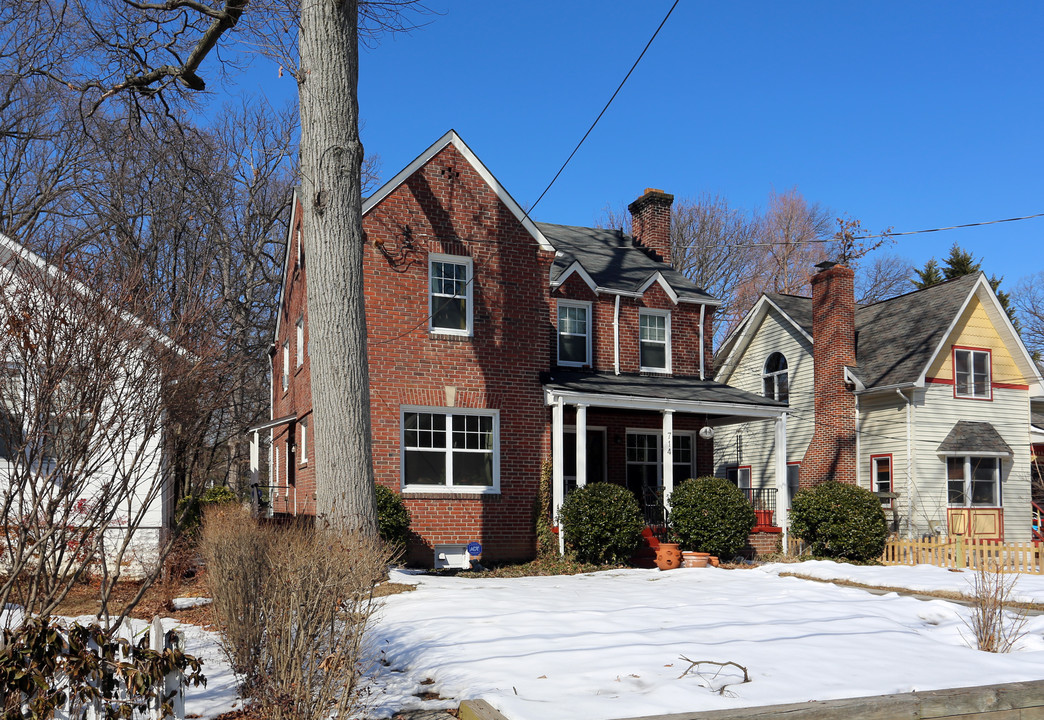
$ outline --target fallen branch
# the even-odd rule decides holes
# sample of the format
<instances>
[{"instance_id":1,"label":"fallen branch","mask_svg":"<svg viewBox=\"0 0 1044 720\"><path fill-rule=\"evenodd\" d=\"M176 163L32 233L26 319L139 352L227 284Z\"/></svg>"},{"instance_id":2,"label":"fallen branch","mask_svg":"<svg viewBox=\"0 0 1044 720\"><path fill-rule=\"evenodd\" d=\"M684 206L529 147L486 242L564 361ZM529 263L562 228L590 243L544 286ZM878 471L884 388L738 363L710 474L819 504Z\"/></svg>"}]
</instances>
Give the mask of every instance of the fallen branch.
<instances>
[{"instance_id":1,"label":"fallen branch","mask_svg":"<svg viewBox=\"0 0 1044 720\"><path fill-rule=\"evenodd\" d=\"M677 678L679 679L683 678L700 665L705 664L714 665L719 668L715 674L708 679L708 682L718 676L723 668L730 666L735 667L743 672L743 681L739 683L728 683L720 687L717 691L720 695L724 695L727 687L732 684L744 684L750 682L749 672L747 668L731 661L723 662L704 660L692 660L684 656L680 656L680 659L690 663L689 667ZM697 672L700 677L704 677Z\"/></svg>"}]
</instances>

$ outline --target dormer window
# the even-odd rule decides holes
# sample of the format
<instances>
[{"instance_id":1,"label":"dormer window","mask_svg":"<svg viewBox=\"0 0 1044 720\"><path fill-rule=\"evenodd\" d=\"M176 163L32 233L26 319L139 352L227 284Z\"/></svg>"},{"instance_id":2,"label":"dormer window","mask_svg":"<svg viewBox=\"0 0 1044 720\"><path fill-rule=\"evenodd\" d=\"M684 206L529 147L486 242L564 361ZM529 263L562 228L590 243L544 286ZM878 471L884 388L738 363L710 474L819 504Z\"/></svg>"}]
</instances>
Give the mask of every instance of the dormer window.
<instances>
[{"instance_id":1,"label":"dormer window","mask_svg":"<svg viewBox=\"0 0 1044 720\"><path fill-rule=\"evenodd\" d=\"M788 365L785 357L782 353L776 352L770 355L765 364L763 372L763 395L767 398L789 404L789 384Z\"/></svg>"},{"instance_id":2,"label":"dormer window","mask_svg":"<svg viewBox=\"0 0 1044 720\"><path fill-rule=\"evenodd\" d=\"M588 366L592 365L591 356L591 330L590 325L591 303L561 300L558 303L558 364L565 366Z\"/></svg>"},{"instance_id":3,"label":"dormer window","mask_svg":"<svg viewBox=\"0 0 1044 720\"><path fill-rule=\"evenodd\" d=\"M652 372L671 372L670 325L670 315L668 311L641 310L639 316L640 341L639 345L640 363L640 370Z\"/></svg>"},{"instance_id":4,"label":"dormer window","mask_svg":"<svg viewBox=\"0 0 1044 720\"><path fill-rule=\"evenodd\" d=\"M954 378L955 386L955 397L961 398L984 399L991 399L991 355L989 350L979 350L963 348L954 348L953 353Z\"/></svg>"}]
</instances>

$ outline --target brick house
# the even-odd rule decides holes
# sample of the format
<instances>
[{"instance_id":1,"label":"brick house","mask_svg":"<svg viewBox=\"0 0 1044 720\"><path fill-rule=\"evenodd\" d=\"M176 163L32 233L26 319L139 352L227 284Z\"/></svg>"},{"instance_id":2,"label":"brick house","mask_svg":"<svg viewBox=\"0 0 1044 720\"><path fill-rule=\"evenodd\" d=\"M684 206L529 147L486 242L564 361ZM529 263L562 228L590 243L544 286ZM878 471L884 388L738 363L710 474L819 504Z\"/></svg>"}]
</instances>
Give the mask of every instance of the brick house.
<instances>
[{"instance_id":1,"label":"brick house","mask_svg":"<svg viewBox=\"0 0 1044 720\"><path fill-rule=\"evenodd\" d=\"M535 551L534 514L542 462L552 458L555 508L573 487L598 480L631 487L652 522L663 517L663 499L677 480L711 472L714 443L699 436L703 427L766 419L781 425L783 404L710 380L712 321L718 302L670 266L669 237L671 194L649 189L632 206L634 238L619 231L533 222L454 131L450 131L362 203L367 244L364 265L375 480L402 494L413 518L409 560L425 564L465 564L467 542L481 542L484 560L530 559ZM273 512L296 515L316 512L311 431L321 419L312 417L308 355L307 258L302 245L301 198L295 195L272 358L272 421L255 428L254 463L259 432L270 431Z\"/></svg>"},{"instance_id":2,"label":"brick house","mask_svg":"<svg viewBox=\"0 0 1044 720\"><path fill-rule=\"evenodd\" d=\"M984 539L1029 540L1031 532L1031 445L1039 435L1031 426L1031 409L1044 399L1044 380L982 272L869 305L855 304L851 269L825 262L812 278L812 298L772 293L763 295L718 351L717 379L788 403L787 442L772 447L764 430L754 425L725 429L715 439L715 468L745 487L776 484L775 466L786 461L788 476L786 495L832 478L877 491L896 532L908 536L959 534Z\"/></svg>"}]
</instances>

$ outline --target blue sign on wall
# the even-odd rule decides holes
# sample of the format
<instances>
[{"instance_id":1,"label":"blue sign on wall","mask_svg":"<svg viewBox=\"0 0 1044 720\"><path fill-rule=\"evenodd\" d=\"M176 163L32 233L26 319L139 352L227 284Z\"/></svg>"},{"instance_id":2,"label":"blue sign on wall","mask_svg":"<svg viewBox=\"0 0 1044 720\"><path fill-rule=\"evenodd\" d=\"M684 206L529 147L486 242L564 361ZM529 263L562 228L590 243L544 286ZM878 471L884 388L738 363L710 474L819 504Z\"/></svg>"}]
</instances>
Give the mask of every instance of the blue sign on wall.
<instances>
[{"instance_id":1,"label":"blue sign on wall","mask_svg":"<svg viewBox=\"0 0 1044 720\"><path fill-rule=\"evenodd\" d=\"M482 547L480 543L473 541L468 543L467 548L469 555L476 556L480 555L482 551Z\"/></svg>"}]
</instances>

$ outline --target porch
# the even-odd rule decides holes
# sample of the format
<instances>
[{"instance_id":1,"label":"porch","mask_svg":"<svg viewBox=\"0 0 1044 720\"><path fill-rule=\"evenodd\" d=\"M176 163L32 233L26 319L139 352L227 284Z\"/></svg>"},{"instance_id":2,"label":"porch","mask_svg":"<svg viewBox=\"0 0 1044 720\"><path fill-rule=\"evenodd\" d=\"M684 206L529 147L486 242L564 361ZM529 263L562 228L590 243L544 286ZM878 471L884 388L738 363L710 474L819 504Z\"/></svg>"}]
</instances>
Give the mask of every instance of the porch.
<instances>
[{"instance_id":1,"label":"porch","mask_svg":"<svg viewBox=\"0 0 1044 720\"><path fill-rule=\"evenodd\" d=\"M552 499L555 516L570 490L599 480L629 487L641 506L649 526L664 526L669 518L669 497L676 484L688 478L713 474L713 429L730 424L757 421L773 421L775 448L786 448L786 404L715 382L696 378L635 375L615 375L579 372L553 372L544 377L545 402L552 410ZM758 525L777 529L786 526L786 504L775 502L780 490L786 492L785 452L776 452L775 488L744 489L758 514ZM559 534L560 547L564 550L564 538Z\"/></svg>"}]
</instances>

